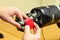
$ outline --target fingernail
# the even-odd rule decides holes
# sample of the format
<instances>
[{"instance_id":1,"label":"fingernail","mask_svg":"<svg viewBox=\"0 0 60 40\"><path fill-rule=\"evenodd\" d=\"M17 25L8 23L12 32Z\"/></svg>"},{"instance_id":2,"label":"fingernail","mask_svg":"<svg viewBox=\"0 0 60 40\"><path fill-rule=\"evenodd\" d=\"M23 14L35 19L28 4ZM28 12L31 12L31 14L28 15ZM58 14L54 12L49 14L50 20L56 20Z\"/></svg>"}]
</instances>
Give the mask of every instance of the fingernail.
<instances>
[{"instance_id":1,"label":"fingernail","mask_svg":"<svg viewBox=\"0 0 60 40\"><path fill-rule=\"evenodd\" d=\"M26 25L24 26L28 26L30 25Z\"/></svg>"}]
</instances>

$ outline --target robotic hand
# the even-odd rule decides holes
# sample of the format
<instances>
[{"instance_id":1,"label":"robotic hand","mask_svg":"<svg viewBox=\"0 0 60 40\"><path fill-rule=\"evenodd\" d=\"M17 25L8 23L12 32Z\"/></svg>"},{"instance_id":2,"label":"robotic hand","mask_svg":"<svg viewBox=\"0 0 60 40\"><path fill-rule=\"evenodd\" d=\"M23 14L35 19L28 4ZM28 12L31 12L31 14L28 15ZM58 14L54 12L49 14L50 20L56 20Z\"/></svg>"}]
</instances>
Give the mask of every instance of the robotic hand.
<instances>
[{"instance_id":1,"label":"robotic hand","mask_svg":"<svg viewBox=\"0 0 60 40\"><path fill-rule=\"evenodd\" d=\"M50 24L57 23L58 27L60 27L60 22L59 24L60 16L60 7L55 5L51 5L49 6L45 6L33 8L31 11L31 15L33 16L34 22L35 22L40 26L38 27L42 27ZM28 13L28 15L29 15L29 14Z\"/></svg>"},{"instance_id":2,"label":"robotic hand","mask_svg":"<svg viewBox=\"0 0 60 40\"><path fill-rule=\"evenodd\" d=\"M55 5L51 5L49 6L45 6L33 8L30 13L25 14L31 18L33 18L33 19L32 23L33 21L38 24L40 28L47 25L55 23L57 23L57 24L60 29L60 22L59 24L60 14L60 7ZM20 21L19 20L16 16L16 21ZM27 20L28 20L28 19L27 18Z\"/></svg>"}]
</instances>

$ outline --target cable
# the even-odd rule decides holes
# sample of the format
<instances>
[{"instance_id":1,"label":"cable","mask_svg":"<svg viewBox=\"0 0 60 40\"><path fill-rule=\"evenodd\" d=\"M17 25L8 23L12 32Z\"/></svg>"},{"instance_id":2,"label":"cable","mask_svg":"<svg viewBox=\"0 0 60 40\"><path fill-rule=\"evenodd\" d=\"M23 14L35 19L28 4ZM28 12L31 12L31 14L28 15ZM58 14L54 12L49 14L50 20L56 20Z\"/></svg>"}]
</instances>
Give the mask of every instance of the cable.
<instances>
[{"instance_id":1,"label":"cable","mask_svg":"<svg viewBox=\"0 0 60 40\"><path fill-rule=\"evenodd\" d=\"M44 28L41 28L42 36L43 36L43 40L45 40L43 29Z\"/></svg>"}]
</instances>

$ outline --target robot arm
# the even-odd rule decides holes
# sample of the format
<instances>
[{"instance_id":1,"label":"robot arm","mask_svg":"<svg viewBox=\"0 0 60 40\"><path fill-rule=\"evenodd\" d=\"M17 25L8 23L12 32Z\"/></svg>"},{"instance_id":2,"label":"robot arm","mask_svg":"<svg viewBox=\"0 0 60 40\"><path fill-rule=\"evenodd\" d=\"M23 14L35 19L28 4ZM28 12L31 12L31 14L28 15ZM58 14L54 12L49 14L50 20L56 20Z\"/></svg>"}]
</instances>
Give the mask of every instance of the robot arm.
<instances>
[{"instance_id":1,"label":"robot arm","mask_svg":"<svg viewBox=\"0 0 60 40\"><path fill-rule=\"evenodd\" d=\"M49 24L52 24L52 23L58 23L57 25L58 25L58 27L60 27L58 22L59 22L59 19L60 19L60 7L59 6L51 5L49 6L36 7L36 8L34 8L31 10L31 13L30 13L31 14L30 16L33 16L34 22L36 22L39 25L39 27L43 27L43 26L49 25ZM29 16L29 15L28 16Z\"/></svg>"}]
</instances>

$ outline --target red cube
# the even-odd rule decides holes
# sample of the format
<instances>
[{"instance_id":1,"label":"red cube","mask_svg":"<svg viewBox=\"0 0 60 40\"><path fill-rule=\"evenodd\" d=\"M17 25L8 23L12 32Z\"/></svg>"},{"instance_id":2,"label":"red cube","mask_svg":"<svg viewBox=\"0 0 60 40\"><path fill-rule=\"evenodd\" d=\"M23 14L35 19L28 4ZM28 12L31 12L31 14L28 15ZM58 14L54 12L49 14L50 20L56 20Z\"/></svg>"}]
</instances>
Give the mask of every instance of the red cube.
<instances>
[{"instance_id":1,"label":"red cube","mask_svg":"<svg viewBox=\"0 0 60 40\"><path fill-rule=\"evenodd\" d=\"M34 22L32 18L28 18L24 20L26 25L29 25L31 30L33 27L34 29Z\"/></svg>"}]
</instances>

